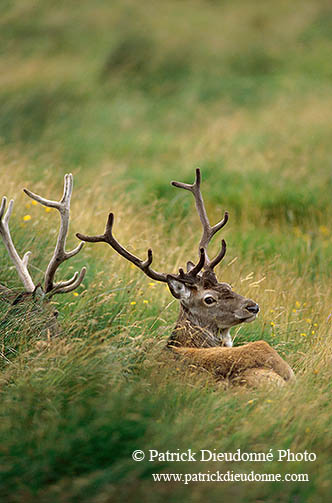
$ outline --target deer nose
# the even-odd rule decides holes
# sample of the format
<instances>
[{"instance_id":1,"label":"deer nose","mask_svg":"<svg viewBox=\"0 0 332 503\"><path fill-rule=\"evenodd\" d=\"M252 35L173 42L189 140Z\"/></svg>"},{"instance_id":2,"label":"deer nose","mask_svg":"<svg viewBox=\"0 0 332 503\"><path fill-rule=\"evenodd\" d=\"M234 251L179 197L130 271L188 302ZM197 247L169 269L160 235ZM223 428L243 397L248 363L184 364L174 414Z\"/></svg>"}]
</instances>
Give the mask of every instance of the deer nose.
<instances>
[{"instance_id":1,"label":"deer nose","mask_svg":"<svg viewBox=\"0 0 332 503\"><path fill-rule=\"evenodd\" d=\"M259 308L258 304L254 303L256 304L253 304L246 306L246 310L253 314L257 314L259 312Z\"/></svg>"}]
</instances>

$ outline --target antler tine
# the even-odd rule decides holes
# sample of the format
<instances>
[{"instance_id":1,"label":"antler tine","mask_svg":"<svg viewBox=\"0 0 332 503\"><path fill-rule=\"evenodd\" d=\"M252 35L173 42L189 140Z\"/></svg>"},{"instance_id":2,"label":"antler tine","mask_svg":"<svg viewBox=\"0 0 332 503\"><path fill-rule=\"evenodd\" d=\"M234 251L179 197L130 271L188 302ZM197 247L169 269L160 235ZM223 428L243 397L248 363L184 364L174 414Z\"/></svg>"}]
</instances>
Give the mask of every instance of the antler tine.
<instances>
[{"instance_id":1,"label":"antler tine","mask_svg":"<svg viewBox=\"0 0 332 503\"><path fill-rule=\"evenodd\" d=\"M23 257L23 259L21 259L13 243L10 232L9 227L9 222L12 212L14 201L10 200L6 214L5 211L7 198L3 196L0 209L0 234L2 238L9 255L14 264L18 274L27 292L32 292L35 290L35 286L29 273L28 268L28 260L31 252L26 252Z\"/></svg>"},{"instance_id":2,"label":"antler tine","mask_svg":"<svg viewBox=\"0 0 332 503\"><path fill-rule=\"evenodd\" d=\"M54 208L58 210L60 214L60 227L56 246L52 257L47 267L45 275L45 292L53 295L56 293L64 293L72 290L78 287L83 280L86 270L84 266L79 275L77 274L74 281L54 283L55 274L60 264L79 253L85 243L80 243L74 250L67 252L65 248L69 225L70 211L70 204L73 187L73 174L66 174L64 178L64 188L63 195L60 201L49 200L38 195L32 192L27 189L23 189L28 196L44 206Z\"/></svg>"},{"instance_id":3,"label":"antler tine","mask_svg":"<svg viewBox=\"0 0 332 503\"><path fill-rule=\"evenodd\" d=\"M192 268L188 274L188 276L195 277L201 271L204 266L205 262L205 252L204 248L200 248L200 257L199 261L196 266Z\"/></svg>"},{"instance_id":4,"label":"antler tine","mask_svg":"<svg viewBox=\"0 0 332 503\"><path fill-rule=\"evenodd\" d=\"M4 214L5 209L7 200L8 199L4 196L2 199L2 200L0 208L0 223Z\"/></svg>"},{"instance_id":5,"label":"antler tine","mask_svg":"<svg viewBox=\"0 0 332 503\"><path fill-rule=\"evenodd\" d=\"M107 221L106 228L104 234L100 235L93 236L89 236L78 233L76 235L80 240L88 242L104 242L108 244L116 251L122 256L126 259L131 262L144 272L147 276L154 280L167 283L167 275L163 273L159 273L150 267L153 260L153 253L151 249L148 249L148 258L144 261L134 255L127 250L117 241L113 235L112 231L114 222L114 214L110 213Z\"/></svg>"},{"instance_id":6,"label":"antler tine","mask_svg":"<svg viewBox=\"0 0 332 503\"><path fill-rule=\"evenodd\" d=\"M71 292L72 291L76 289L81 283L82 282L86 272L86 267L83 267L80 273L76 272L74 273L73 277L66 281L62 281L56 284L56 285L51 292L50 291L49 297L51 297L56 294L65 293Z\"/></svg>"},{"instance_id":7,"label":"antler tine","mask_svg":"<svg viewBox=\"0 0 332 503\"><path fill-rule=\"evenodd\" d=\"M199 245L199 254L202 247L205 253L205 268L212 270L221 260L225 254L226 248L223 243L222 248L218 255L210 262L207 252L208 245L212 238L219 230L225 226L228 220L228 212L226 211L222 220L213 226L211 226L207 215L203 199L200 188L201 180L201 173L199 167L196 170L196 178L194 184L187 184L182 182L172 181L171 184L176 187L188 190L193 193L195 200L197 211L201 221L203 229L203 233Z\"/></svg>"},{"instance_id":8,"label":"antler tine","mask_svg":"<svg viewBox=\"0 0 332 503\"><path fill-rule=\"evenodd\" d=\"M217 255L211 262L210 261L209 267L212 271L215 267L215 266L219 264L224 257L226 252L226 243L224 239L223 239L221 243L222 244L220 252Z\"/></svg>"}]
</instances>

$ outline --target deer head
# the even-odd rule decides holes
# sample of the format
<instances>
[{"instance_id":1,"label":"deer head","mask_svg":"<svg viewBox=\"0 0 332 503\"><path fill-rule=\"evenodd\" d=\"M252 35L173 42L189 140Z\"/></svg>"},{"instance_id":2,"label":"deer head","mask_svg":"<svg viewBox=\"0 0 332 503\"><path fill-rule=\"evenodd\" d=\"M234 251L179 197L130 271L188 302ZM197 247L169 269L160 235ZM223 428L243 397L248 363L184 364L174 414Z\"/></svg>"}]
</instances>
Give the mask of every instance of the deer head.
<instances>
[{"instance_id":1,"label":"deer head","mask_svg":"<svg viewBox=\"0 0 332 503\"><path fill-rule=\"evenodd\" d=\"M28 269L28 262L31 252L27 251L21 259L13 243L9 228L9 222L12 212L14 201L10 201L6 211L7 198L3 197L0 209L0 235L9 255L24 286L24 291L18 294L4 286L0 286L0 300L4 300L11 305L8 315L12 318L14 314L21 320L26 319L30 325L34 325L34 321L40 314L42 327L48 330L51 335L57 333L59 328L57 323L58 311L51 307L49 301L55 294L66 293L75 289L81 284L87 268L83 267L80 273L76 272L73 277L65 281L55 282L55 274L59 266L65 261L79 253L85 243L80 243L75 249L69 252L65 251L65 247L69 224L70 212L70 204L73 187L73 174L66 174L64 180L64 192L60 201L54 201L46 199L24 188L24 192L30 197L44 206L57 209L60 214L60 227L54 252L45 272L43 286L34 283ZM7 317L1 322L2 326L6 326Z\"/></svg>"},{"instance_id":2,"label":"deer head","mask_svg":"<svg viewBox=\"0 0 332 503\"><path fill-rule=\"evenodd\" d=\"M87 236L80 233L76 234L79 239L89 242L106 242L123 257L137 266L151 279L167 283L173 296L180 301L180 315L175 329L171 338L171 344L200 347L206 347L222 345L232 346L232 340L229 333L230 328L241 323L254 321L259 311L259 306L252 300L244 297L233 291L229 284L218 282L214 269L222 260L226 252L226 243L222 239L220 252L211 261L208 256L207 247L213 236L224 227L228 220L228 213L225 212L223 219L211 227L206 211L200 188L201 180L200 170L197 168L195 184L187 184L180 182L171 182L173 186L187 190L193 193L197 209L203 229L202 236L199 245L199 258L197 264L188 261L186 273L181 267L176 275L156 272L151 266L153 259L153 254L151 248L148 251L146 260L142 260L125 249L113 236L114 215L110 212L104 234L95 236Z\"/></svg>"}]
</instances>

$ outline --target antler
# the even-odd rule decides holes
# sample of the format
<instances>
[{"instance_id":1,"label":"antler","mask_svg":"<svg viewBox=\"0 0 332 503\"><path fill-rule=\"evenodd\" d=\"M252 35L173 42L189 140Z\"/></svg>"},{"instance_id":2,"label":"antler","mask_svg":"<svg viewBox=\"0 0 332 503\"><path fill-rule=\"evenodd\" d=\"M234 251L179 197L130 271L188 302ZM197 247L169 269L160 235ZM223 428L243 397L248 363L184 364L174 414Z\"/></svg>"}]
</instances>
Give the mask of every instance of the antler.
<instances>
[{"instance_id":1,"label":"antler","mask_svg":"<svg viewBox=\"0 0 332 503\"><path fill-rule=\"evenodd\" d=\"M151 266L153 259L153 254L152 249L148 249L147 255L147 259L143 261L138 257L134 255L124 248L115 238L112 232L114 221L114 214L110 213L108 217L104 234L93 236L87 236L77 232L76 236L83 241L90 242L104 242L108 244L123 257L134 264L140 269L149 277L154 280L167 283L167 273L160 273L151 268ZM180 269L178 277L183 280L189 281L193 279L203 267L205 258L204 255L204 251L202 248L199 262L188 274L184 273L183 269Z\"/></svg>"},{"instance_id":2,"label":"antler","mask_svg":"<svg viewBox=\"0 0 332 503\"><path fill-rule=\"evenodd\" d=\"M196 179L194 184L190 184L174 181L170 182L173 186L187 190L193 193L195 200L197 211L201 221L203 229L203 234L199 246L199 252L201 255L201 249L204 249L205 261L205 269L212 270L223 258L226 252L226 244L223 238L221 249L217 256L212 260L210 261L208 257L207 250L208 245L212 238L218 231L224 227L228 220L228 212L226 211L222 220L213 226L211 227L206 211L200 188L201 180L200 168L196 168Z\"/></svg>"},{"instance_id":3,"label":"antler","mask_svg":"<svg viewBox=\"0 0 332 503\"><path fill-rule=\"evenodd\" d=\"M27 292L32 292L35 290L35 286L29 273L28 268L28 261L31 253L32 252L28 251L24 254L23 259L21 259L13 243L10 233L9 226L9 222L12 212L14 201L10 200L6 213L5 214L5 210L7 202L7 198L3 196L0 211L0 234L2 238L9 255L14 264L20 278L23 283L25 288Z\"/></svg>"},{"instance_id":4,"label":"antler","mask_svg":"<svg viewBox=\"0 0 332 503\"><path fill-rule=\"evenodd\" d=\"M73 277L66 281L54 283L55 274L60 264L79 253L85 243L80 243L75 249L69 252L65 251L66 240L69 226L70 208L70 204L73 187L73 174L66 174L64 178L64 191L61 201L54 201L46 199L38 195L33 193L27 189L23 189L28 196L44 206L57 209L60 214L60 227L56 246L52 257L48 265L45 275L45 284L44 288L45 292L50 294L49 296L60 293L67 293L77 288L81 283L85 275L86 270L85 266L81 269L80 273L76 272Z\"/></svg>"},{"instance_id":5,"label":"antler","mask_svg":"<svg viewBox=\"0 0 332 503\"><path fill-rule=\"evenodd\" d=\"M148 258L144 261L134 255L124 248L114 237L112 231L114 220L114 214L110 213L108 217L104 234L101 235L91 236L84 235L80 233L77 233L76 236L83 241L90 242L104 242L108 244L123 257L134 264L139 268L149 277L154 280L163 282L167 282L167 275L163 273L159 273L154 270L150 267L153 260L153 254L151 249L148 249Z\"/></svg>"},{"instance_id":6,"label":"antler","mask_svg":"<svg viewBox=\"0 0 332 503\"><path fill-rule=\"evenodd\" d=\"M222 220L212 227L209 222L200 190L200 185L201 179L200 170L196 168L196 180L194 184L187 184L180 182L171 182L174 186L188 190L194 194L196 205L203 227L203 234L199 246L199 260L186 274L180 267L178 275L169 275L165 273L160 273L152 269L151 266L153 259L152 249L148 249L147 257L144 261L127 250L117 241L113 235L114 213L109 214L104 234L93 236L87 236L77 232L76 236L83 241L90 242L104 242L108 244L123 257L134 264L152 279L167 283L167 277L171 276L187 283L194 283L197 276L204 266L206 270L213 271L214 267L221 261L225 254L226 250L226 244L223 239L221 249L217 256L210 262L207 253L207 247L214 234L222 228L228 222L228 214L226 211Z\"/></svg>"}]
</instances>

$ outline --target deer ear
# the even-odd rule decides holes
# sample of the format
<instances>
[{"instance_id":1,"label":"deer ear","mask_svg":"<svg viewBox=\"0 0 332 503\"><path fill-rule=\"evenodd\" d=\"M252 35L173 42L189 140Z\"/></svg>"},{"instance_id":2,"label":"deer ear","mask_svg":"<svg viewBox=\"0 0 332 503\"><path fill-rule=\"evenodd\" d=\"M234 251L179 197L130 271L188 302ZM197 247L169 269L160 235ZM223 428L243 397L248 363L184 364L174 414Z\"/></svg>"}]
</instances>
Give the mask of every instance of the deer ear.
<instances>
[{"instance_id":1,"label":"deer ear","mask_svg":"<svg viewBox=\"0 0 332 503\"><path fill-rule=\"evenodd\" d=\"M32 294L33 298L36 302L40 302L44 299L45 295L45 294L40 284L38 284L35 288Z\"/></svg>"},{"instance_id":2,"label":"deer ear","mask_svg":"<svg viewBox=\"0 0 332 503\"><path fill-rule=\"evenodd\" d=\"M188 300L191 294L191 289L184 283L176 279L169 275L167 275L167 281L169 288L171 292L174 297L180 300Z\"/></svg>"},{"instance_id":3,"label":"deer ear","mask_svg":"<svg viewBox=\"0 0 332 503\"><path fill-rule=\"evenodd\" d=\"M195 264L193 262L189 261L187 263L187 273L189 273L195 266Z\"/></svg>"}]
</instances>

